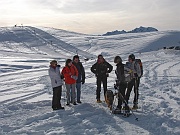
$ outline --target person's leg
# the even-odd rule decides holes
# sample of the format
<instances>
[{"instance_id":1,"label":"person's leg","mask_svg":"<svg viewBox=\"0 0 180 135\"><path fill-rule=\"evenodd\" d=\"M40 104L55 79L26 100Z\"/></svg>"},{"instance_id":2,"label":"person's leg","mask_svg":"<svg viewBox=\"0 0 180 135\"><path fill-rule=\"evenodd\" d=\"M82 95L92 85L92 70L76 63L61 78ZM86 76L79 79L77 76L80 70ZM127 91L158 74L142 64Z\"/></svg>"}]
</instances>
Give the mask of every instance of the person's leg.
<instances>
[{"instance_id":1,"label":"person's leg","mask_svg":"<svg viewBox=\"0 0 180 135\"><path fill-rule=\"evenodd\" d=\"M71 85L72 97L71 101L72 101L73 104L76 104L76 90L75 92L76 83L72 84Z\"/></svg>"},{"instance_id":2,"label":"person's leg","mask_svg":"<svg viewBox=\"0 0 180 135\"><path fill-rule=\"evenodd\" d=\"M129 110L128 103L131 91L132 91L132 87L134 86L134 79L133 79L128 83L127 88L127 90L125 94L126 103L128 104L125 104L125 110Z\"/></svg>"},{"instance_id":3,"label":"person's leg","mask_svg":"<svg viewBox=\"0 0 180 135\"><path fill-rule=\"evenodd\" d=\"M66 84L66 88L67 90L66 94L67 98L67 104L70 104L70 98L71 96L70 91L71 87L70 84Z\"/></svg>"},{"instance_id":4,"label":"person's leg","mask_svg":"<svg viewBox=\"0 0 180 135\"><path fill-rule=\"evenodd\" d=\"M52 107L54 110L60 108L60 89L61 87L60 86L58 87L53 88L53 94Z\"/></svg>"},{"instance_id":5,"label":"person's leg","mask_svg":"<svg viewBox=\"0 0 180 135\"><path fill-rule=\"evenodd\" d=\"M107 90L107 77L106 77L102 78L104 93L104 98Z\"/></svg>"},{"instance_id":6,"label":"person's leg","mask_svg":"<svg viewBox=\"0 0 180 135\"><path fill-rule=\"evenodd\" d=\"M76 83L77 96L77 102L80 103L81 102L80 98L81 96L81 83Z\"/></svg>"},{"instance_id":7,"label":"person's leg","mask_svg":"<svg viewBox=\"0 0 180 135\"><path fill-rule=\"evenodd\" d=\"M96 97L97 100L100 100L100 96L101 88L101 78L99 77L97 77L97 84Z\"/></svg>"},{"instance_id":8,"label":"person's leg","mask_svg":"<svg viewBox=\"0 0 180 135\"><path fill-rule=\"evenodd\" d=\"M119 93L118 97L119 95L118 100L118 104L117 108L121 109L122 107L122 103L123 103L125 99L125 95L126 85L125 83L120 83L119 88Z\"/></svg>"},{"instance_id":9,"label":"person's leg","mask_svg":"<svg viewBox=\"0 0 180 135\"><path fill-rule=\"evenodd\" d=\"M135 79L134 86L134 98L133 103L137 105L138 104L139 90L140 78L136 78L138 79Z\"/></svg>"}]
</instances>

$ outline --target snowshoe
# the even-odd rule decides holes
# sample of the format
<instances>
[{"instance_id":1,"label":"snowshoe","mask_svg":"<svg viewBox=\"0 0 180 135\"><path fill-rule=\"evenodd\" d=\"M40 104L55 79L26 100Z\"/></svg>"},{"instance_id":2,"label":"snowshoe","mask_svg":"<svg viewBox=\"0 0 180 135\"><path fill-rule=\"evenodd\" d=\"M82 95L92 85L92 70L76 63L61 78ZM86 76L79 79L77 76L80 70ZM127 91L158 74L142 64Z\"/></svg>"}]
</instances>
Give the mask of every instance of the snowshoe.
<instances>
[{"instance_id":1,"label":"snowshoe","mask_svg":"<svg viewBox=\"0 0 180 135\"><path fill-rule=\"evenodd\" d=\"M128 113L124 113L123 116L124 117L126 118L130 116L132 114Z\"/></svg>"},{"instance_id":2,"label":"snowshoe","mask_svg":"<svg viewBox=\"0 0 180 135\"><path fill-rule=\"evenodd\" d=\"M133 105L132 110L137 110L138 109L138 105Z\"/></svg>"},{"instance_id":3,"label":"snowshoe","mask_svg":"<svg viewBox=\"0 0 180 135\"><path fill-rule=\"evenodd\" d=\"M123 114L120 109L114 109L116 110L112 110L112 114Z\"/></svg>"},{"instance_id":4,"label":"snowshoe","mask_svg":"<svg viewBox=\"0 0 180 135\"><path fill-rule=\"evenodd\" d=\"M129 110L125 110L125 113L124 111L123 117L129 117L131 114Z\"/></svg>"}]
</instances>

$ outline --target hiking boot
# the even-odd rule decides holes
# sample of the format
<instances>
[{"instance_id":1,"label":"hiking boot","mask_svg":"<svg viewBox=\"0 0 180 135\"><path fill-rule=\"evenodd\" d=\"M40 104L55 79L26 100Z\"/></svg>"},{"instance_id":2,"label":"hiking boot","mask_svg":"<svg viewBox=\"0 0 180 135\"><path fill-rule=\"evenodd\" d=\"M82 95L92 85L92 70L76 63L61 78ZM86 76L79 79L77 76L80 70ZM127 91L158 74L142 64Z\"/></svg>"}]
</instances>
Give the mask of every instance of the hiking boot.
<instances>
[{"instance_id":1,"label":"hiking boot","mask_svg":"<svg viewBox=\"0 0 180 135\"><path fill-rule=\"evenodd\" d=\"M76 101L75 103L74 101L73 105L77 105Z\"/></svg>"},{"instance_id":2,"label":"hiking boot","mask_svg":"<svg viewBox=\"0 0 180 135\"><path fill-rule=\"evenodd\" d=\"M99 99L97 99L97 103L101 103L103 102Z\"/></svg>"},{"instance_id":3,"label":"hiking boot","mask_svg":"<svg viewBox=\"0 0 180 135\"><path fill-rule=\"evenodd\" d=\"M62 107L57 108L60 109L64 109L64 107L60 106Z\"/></svg>"},{"instance_id":4,"label":"hiking boot","mask_svg":"<svg viewBox=\"0 0 180 135\"><path fill-rule=\"evenodd\" d=\"M56 107L58 108L53 108L53 110L57 110L64 109L64 107Z\"/></svg>"},{"instance_id":5,"label":"hiking boot","mask_svg":"<svg viewBox=\"0 0 180 135\"><path fill-rule=\"evenodd\" d=\"M78 101L76 102L81 104L83 102L80 101Z\"/></svg>"},{"instance_id":6,"label":"hiking boot","mask_svg":"<svg viewBox=\"0 0 180 135\"><path fill-rule=\"evenodd\" d=\"M59 109L57 108L53 108L54 111Z\"/></svg>"},{"instance_id":7,"label":"hiking boot","mask_svg":"<svg viewBox=\"0 0 180 135\"><path fill-rule=\"evenodd\" d=\"M132 108L133 110L137 110L138 109L138 105L136 104L134 104Z\"/></svg>"}]
</instances>

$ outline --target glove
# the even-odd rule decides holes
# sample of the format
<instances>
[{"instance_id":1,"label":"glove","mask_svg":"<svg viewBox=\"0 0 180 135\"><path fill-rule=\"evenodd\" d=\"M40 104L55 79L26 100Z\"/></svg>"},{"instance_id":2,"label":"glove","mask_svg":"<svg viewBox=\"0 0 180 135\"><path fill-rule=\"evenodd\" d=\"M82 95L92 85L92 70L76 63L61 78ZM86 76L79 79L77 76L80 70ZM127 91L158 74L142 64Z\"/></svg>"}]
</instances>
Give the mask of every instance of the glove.
<instances>
[{"instance_id":1,"label":"glove","mask_svg":"<svg viewBox=\"0 0 180 135\"><path fill-rule=\"evenodd\" d=\"M106 76L109 77L109 73L106 73Z\"/></svg>"},{"instance_id":2,"label":"glove","mask_svg":"<svg viewBox=\"0 0 180 135\"><path fill-rule=\"evenodd\" d=\"M77 80L79 78L77 76L73 76L72 74L71 78L74 78L72 79Z\"/></svg>"},{"instance_id":3,"label":"glove","mask_svg":"<svg viewBox=\"0 0 180 135\"><path fill-rule=\"evenodd\" d=\"M98 75L99 74L95 74L96 78Z\"/></svg>"},{"instance_id":4,"label":"glove","mask_svg":"<svg viewBox=\"0 0 180 135\"><path fill-rule=\"evenodd\" d=\"M85 82L85 80L80 81L82 82L83 85Z\"/></svg>"},{"instance_id":5,"label":"glove","mask_svg":"<svg viewBox=\"0 0 180 135\"><path fill-rule=\"evenodd\" d=\"M64 76L62 74L60 75L61 79L64 79Z\"/></svg>"},{"instance_id":6,"label":"glove","mask_svg":"<svg viewBox=\"0 0 180 135\"><path fill-rule=\"evenodd\" d=\"M114 89L118 89L118 87L115 83L114 85Z\"/></svg>"},{"instance_id":7,"label":"glove","mask_svg":"<svg viewBox=\"0 0 180 135\"><path fill-rule=\"evenodd\" d=\"M134 75L137 79L138 75L137 72L136 74L135 72Z\"/></svg>"},{"instance_id":8,"label":"glove","mask_svg":"<svg viewBox=\"0 0 180 135\"><path fill-rule=\"evenodd\" d=\"M129 72L129 74L133 72L133 70L129 70L128 74Z\"/></svg>"}]
</instances>

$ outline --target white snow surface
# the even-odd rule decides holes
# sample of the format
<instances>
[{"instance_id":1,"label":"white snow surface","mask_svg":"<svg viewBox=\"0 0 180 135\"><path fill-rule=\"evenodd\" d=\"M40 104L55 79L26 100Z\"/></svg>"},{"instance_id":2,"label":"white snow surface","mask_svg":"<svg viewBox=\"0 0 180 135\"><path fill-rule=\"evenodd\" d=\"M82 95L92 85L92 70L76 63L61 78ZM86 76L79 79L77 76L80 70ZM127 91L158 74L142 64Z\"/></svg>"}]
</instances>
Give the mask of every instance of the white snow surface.
<instances>
[{"instance_id":1,"label":"white snow surface","mask_svg":"<svg viewBox=\"0 0 180 135\"><path fill-rule=\"evenodd\" d=\"M0 135L90 135L180 135L180 51L176 50L162 50L163 47L180 45L180 31L166 31L146 33L139 33L110 36L99 36L82 34L61 30L51 28L26 26L22 28L18 27L1 27L0 30ZM116 67L113 60L116 55L120 55L125 63L130 53L134 53L136 57L142 60L144 68L144 72L139 89L140 93L139 102L140 110L133 112L139 121L136 121L133 114L128 118L124 118L120 115L112 115L105 102L100 104L96 103L96 79L90 68L96 61L96 55L103 54L106 60L113 65L113 69L108 79L108 89L115 91L113 85L115 82L115 75L114 71ZM67 58L72 58L77 52L85 68L86 76L86 82L82 87L82 103L75 106L65 107L65 110L53 111L51 107L52 93L52 89L48 74L49 62L54 59L58 60L58 63L63 67ZM63 107L66 103L65 90L63 87L62 103ZM133 94L132 90L130 100L130 106L132 106ZM101 99L104 100L102 89ZM89 61L85 61L84 58L89 58ZM117 104L117 99L114 105L114 108Z\"/></svg>"}]
</instances>

